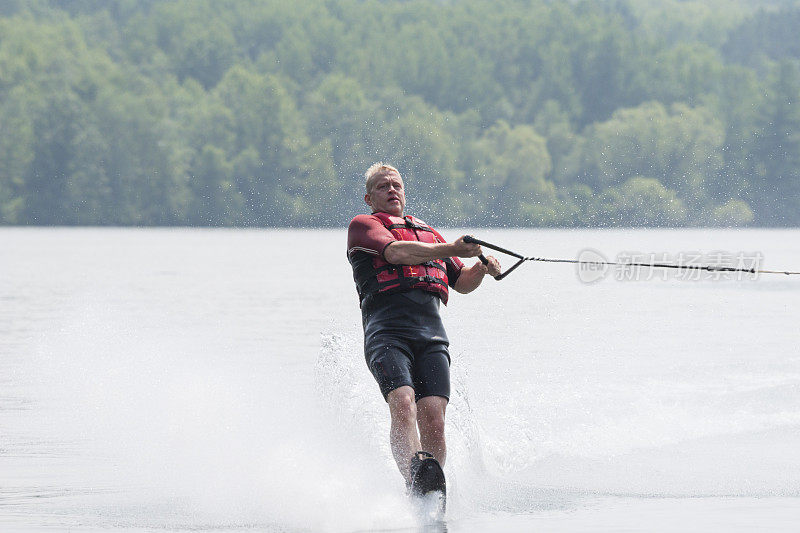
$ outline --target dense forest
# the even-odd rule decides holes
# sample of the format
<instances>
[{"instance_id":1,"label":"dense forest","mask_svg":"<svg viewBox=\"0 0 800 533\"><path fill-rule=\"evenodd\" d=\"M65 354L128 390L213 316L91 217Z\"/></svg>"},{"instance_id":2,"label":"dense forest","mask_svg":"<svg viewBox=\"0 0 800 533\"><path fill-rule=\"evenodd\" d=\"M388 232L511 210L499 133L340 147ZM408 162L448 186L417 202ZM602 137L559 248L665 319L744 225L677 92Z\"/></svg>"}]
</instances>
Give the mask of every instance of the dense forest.
<instances>
[{"instance_id":1,"label":"dense forest","mask_svg":"<svg viewBox=\"0 0 800 533\"><path fill-rule=\"evenodd\" d=\"M363 1L359 0L5 0L0 3L0 225L127 225L340 226L363 210L363 171L379 159L399 167L407 183L408 211L438 226L800 226L800 1L709 0L546 1L540 0Z\"/></svg>"}]
</instances>

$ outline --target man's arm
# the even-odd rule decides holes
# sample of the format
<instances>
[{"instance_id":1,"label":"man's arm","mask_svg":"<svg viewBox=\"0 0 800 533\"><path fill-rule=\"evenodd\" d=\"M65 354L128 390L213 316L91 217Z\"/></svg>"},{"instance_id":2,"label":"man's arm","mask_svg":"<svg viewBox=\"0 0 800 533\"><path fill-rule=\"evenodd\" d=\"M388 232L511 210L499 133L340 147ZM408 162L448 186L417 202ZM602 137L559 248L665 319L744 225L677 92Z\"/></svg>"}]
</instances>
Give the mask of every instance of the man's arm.
<instances>
[{"instance_id":1,"label":"man's arm","mask_svg":"<svg viewBox=\"0 0 800 533\"><path fill-rule=\"evenodd\" d=\"M463 236L452 243L428 243L413 241L395 241L388 244L382 252L387 262L394 264L409 265L417 265L428 261L453 257L469 258L479 256L482 250L478 244L464 242Z\"/></svg>"},{"instance_id":2,"label":"man's arm","mask_svg":"<svg viewBox=\"0 0 800 533\"><path fill-rule=\"evenodd\" d=\"M488 274L495 276L500 274L500 266L498 261L492 256L487 256L488 266L479 261L470 267L463 268L453 288L459 293L466 294L475 290L481 283L485 275Z\"/></svg>"},{"instance_id":3,"label":"man's arm","mask_svg":"<svg viewBox=\"0 0 800 533\"><path fill-rule=\"evenodd\" d=\"M386 261L393 264L414 265L437 259L447 259L453 257L475 257L481 254L481 248L478 244L464 242L463 236L452 243L427 243L412 241L395 241L388 244L385 248L383 254ZM464 294L474 291L481 283L487 273L495 276L500 274L500 264L494 257L488 256L488 266L479 261L471 267L462 268L453 288L458 292Z\"/></svg>"}]
</instances>

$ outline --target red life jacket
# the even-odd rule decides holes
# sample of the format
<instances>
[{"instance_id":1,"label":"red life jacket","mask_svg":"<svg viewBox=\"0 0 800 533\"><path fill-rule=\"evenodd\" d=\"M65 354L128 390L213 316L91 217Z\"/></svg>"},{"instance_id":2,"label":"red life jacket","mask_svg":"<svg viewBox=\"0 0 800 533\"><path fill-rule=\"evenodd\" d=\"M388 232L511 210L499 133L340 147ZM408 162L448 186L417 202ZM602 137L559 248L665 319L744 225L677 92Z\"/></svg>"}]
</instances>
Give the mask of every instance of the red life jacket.
<instances>
[{"instance_id":1,"label":"red life jacket","mask_svg":"<svg viewBox=\"0 0 800 533\"><path fill-rule=\"evenodd\" d=\"M444 260L434 260L416 265L397 265L386 262L382 256L378 255L372 258L372 279L357 283L362 300L372 293L382 293L386 294L414 289L421 289L438 295L443 303L447 303L449 294L448 289L447 267ZM416 241L430 243L440 243L445 242L424 222L411 216L399 217L380 212L373 213L393 235L399 241Z\"/></svg>"}]
</instances>

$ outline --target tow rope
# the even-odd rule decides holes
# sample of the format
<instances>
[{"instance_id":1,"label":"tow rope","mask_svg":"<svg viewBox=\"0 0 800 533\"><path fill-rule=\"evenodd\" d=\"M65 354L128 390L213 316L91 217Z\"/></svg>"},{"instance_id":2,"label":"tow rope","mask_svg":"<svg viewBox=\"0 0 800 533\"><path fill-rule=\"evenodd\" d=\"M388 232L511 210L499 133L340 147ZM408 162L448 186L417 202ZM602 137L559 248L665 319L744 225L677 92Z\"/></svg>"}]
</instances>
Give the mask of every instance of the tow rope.
<instances>
[{"instance_id":1,"label":"tow rope","mask_svg":"<svg viewBox=\"0 0 800 533\"><path fill-rule=\"evenodd\" d=\"M586 261L566 259L558 259L539 257L528 257L468 235L464 237L464 242L476 244L516 258L517 262L504 272L494 277L499 282L526 261L548 262L555 263L568 263L580 265L664 268L708 271L709 272L735 272L755 274L772 274L799 275L800 271L763 270L752 268L742 268L712 265L693 265L666 263L615 262L605 261ZM480 253L479 258L484 264L488 264L488 260Z\"/></svg>"}]
</instances>

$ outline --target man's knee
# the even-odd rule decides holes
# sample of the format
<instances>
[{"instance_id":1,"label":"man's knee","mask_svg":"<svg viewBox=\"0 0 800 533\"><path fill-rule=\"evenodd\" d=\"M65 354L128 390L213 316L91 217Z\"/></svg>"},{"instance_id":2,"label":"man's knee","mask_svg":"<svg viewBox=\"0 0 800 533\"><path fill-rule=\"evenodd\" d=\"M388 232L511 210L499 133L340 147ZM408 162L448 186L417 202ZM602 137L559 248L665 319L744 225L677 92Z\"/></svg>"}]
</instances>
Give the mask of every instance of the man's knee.
<instances>
[{"instance_id":1,"label":"man's knee","mask_svg":"<svg viewBox=\"0 0 800 533\"><path fill-rule=\"evenodd\" d=\"M444 434L445 422L443 414L428 412L420 416L418 414L418 420L421 428L432 436L440 436Z\"/></svg>"},{"instance_id":2,"label":"man's knee","mask_svg":"<svg viewBox=\"0 0 800 533\"><path fill-rule=\"evenodd\" d=\"M445 398L432 397L428 398L424 398L420 400L417 418L421 429L432 436L440 436L444 434L445 422L445 412L446 402Z\"/></svg>"},{"instance_id":3,"label":"man's knee","mask_svg":"<svg viewBox=\"0 0 800 533\"><path fill-rule=\"evenodd\" d=\"M405 424L412 424L416 422L417 412L414 389L407 386L403 386L390 392L387 397L391 415L393 421Z\"/></svg>"}]
</instances>

